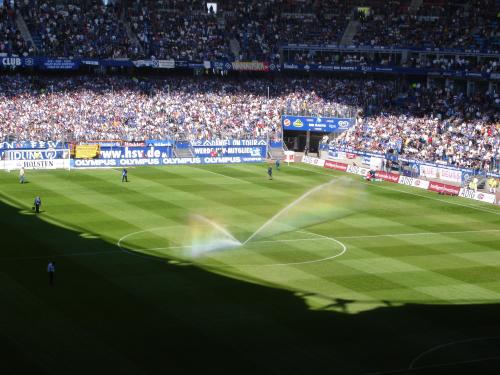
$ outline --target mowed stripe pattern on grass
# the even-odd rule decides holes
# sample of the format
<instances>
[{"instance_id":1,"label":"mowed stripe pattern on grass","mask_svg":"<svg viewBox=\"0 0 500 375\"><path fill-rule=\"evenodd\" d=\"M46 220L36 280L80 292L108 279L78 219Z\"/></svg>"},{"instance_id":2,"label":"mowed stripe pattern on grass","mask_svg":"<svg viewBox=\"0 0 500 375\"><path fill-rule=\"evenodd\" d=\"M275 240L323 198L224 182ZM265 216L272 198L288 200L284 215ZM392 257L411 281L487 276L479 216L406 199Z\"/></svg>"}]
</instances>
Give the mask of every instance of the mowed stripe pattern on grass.
<instances>
[{"instance_id":1,"label":"mowed stripe pattern on grass","mask_svg":"<svg viewBox=\"0 0 500 375\"><path fill-rule=\"evenodd\" d=\"M179 266L173 275L170 266L163 274L164 263L159 262L152 273L147 259L142 260L116 252L116 242L125 235L154 228L184 226L192 214L203 215L223 226L242 242L276 213L309 190L334 178L348 179L353 195L363 197L360 202L352 202L352 209L348 210L349 202L337 202L345 210L328 220L312 220L298 230L340 239L349 250L341 257L319 263L269 267L259 265L314 259L339 250L326 241L288 241L279 245L269 241L305 237L294 232L272 235L244 249L236 249L233 256L217 255L188 261L198 267L227 277L294 292L312 310L358 313L382 306L415 303L445 304L496 303L500 301L500 246L499 215L425 198L427 191L416 195L386 189L364 184L359 177L332 172L319 174L305 165L297 168L283 166L272 181L268 181L264 165L197 166L133 168L129 171L130 183L122 183L117 170L53 171L27 171L29 184L20 187L14 174L0 174L0 192L2 197L31 215L31 204L35 195L42 196L44 213L39 218L68 227L84 236L103 239L111 245L101 249L111 256L99 255L100 247L93 247L91 238L85 248L76 248L62 239L38 234L36 247L17 244L1 250L0 269L6 280L12 279L10 295L23 286L34 299L29 303L39 302L39 289L32 291L12 273L12 269L39 266L40 262L29 257L89 252L87 257L71 257L74 267L86 269L99 280L106 280L108 287L147 301L155 309L163 307L152 285L155 279L172 278L177 284L169 286L169 293L196 292L196 286L183 279L187 269ZM285 214L289 225L317 214L307 209L313 202L309 201ZM335 189L320 193L311 198L325 201L325 209L334 211L336 202L328 199ZM185 320L186 308L169 310L170 317ZM210 334L212 321L205 324L194 327ZM165 247L176 245L171 234L166 233ZM165 239L160 234L152 234L151 243ZM168 249L156 254L169 260ZM61 303L51 307L67 313ZM150 285L151 290L142 290L138 284ZM287 328L280 328L281 335L288 336ZM247 267L250 256L255 267ZM382 182L379 187L393 187ZM320 218L330 217L323 211ZM96 338L88 337L89 345ZM415 236L397 236L411 233ZM395 236L374 237L387 234Z\"/></svg>"},{"instance_id":2,"label":"mowed stripe pattern on grass","mask_svg":"<svg viewBox=\"0 0 500 375\"><path fill-rule=\"evenodd\" d=\"M384 296L405 302L416 301L491 301L499 298L500 286L493 277L485 277L498 271L497 266L472 260L495 252L498 248L500 232L467 233L474 230L496 229L495 216L461 207L450 206L416 196L405 196L402 200L392 191L374 189L368 186L369 196L359 211L351 215L304 228L313 233L335 237L350 237L342 240L350 250L342 258L323 264L292 265L284 270L255 270L237 266L245 263L243 250L241 258L228 273L252 277L257 276L265 282L292 289L303 290L333 298L343 289L342 298L358 299L378 301ZM116 170L102 170L44 173L34 181L43 192L46 214L55 220L77 227L115 242L123 235L153 228L169 227L185 223L189 213L201 214L216 220L243 241L264 222L303 193L332 178L290 168L277 172L274 181L266 180L263 168L255 165L233 166L154 168L136 168L131 172L131 183L122 183ZM308 243L287 243L289 257L281 250L277 257L268 244L269 251L252 252L252 258L261 258L255 264L293 263L299 259L318 259L317 250L309 248ZM439 232L454 231L459 233L425 236L373 238L359 236L435 231ZM372 287L369 293L366 289L366 279L375 277L383 280L384 288ZM231 266L236 257L230 257L229 262L218 256L221 265ZM484 275L477 283L471 283L470 273ZM288 212L283 215L308 215L307 210L301 209L300 213ZM358 274L360 287L354 282L345 283L345 277L352 281ZM409 289L408 298L400 298L401 290ZM319 241L312 241L312 246L321 247ZM357 187L353 187L353 194L361 194ZM322 199L321 191L312 199ZM34 186L27 185L33 193ZM168 250L162 253L168 257Z\"/></svg>"}]
</instances>

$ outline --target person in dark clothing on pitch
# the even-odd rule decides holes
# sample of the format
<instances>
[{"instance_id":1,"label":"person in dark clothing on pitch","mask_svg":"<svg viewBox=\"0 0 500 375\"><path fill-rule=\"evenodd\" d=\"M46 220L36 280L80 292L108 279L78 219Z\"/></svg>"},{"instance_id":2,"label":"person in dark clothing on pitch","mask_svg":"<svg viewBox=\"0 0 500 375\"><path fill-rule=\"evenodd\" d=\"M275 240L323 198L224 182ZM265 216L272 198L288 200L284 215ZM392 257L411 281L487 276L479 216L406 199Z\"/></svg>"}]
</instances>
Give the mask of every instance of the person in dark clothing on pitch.
<instances>
[{"instance_id":1,"label":"person in dark clothing on pitch","mask_svg":"<svg viewBox=\"0 0 500 375\"><path fill-rule=\"evenodd\" d=\"M48 263L47 270L49 277L49 285L51 285L51 287L54 283L54 279L55 267L56 263L52 261L51 261Z\"/></svg>"},{"instance_id":2,"label":"person in dark clothing on pitch","mask_svg":"<svg viewBox=\"0 0 500 375\"><path fill-rule=\"evenodd\" d=\"M36 213L40 213L40 208L42 203L41 202L41 198L38 196L37 195L34 201L34 204L33 209L34 209Z\"/></svg>"},{"instance_id":3,"label":"person in dark clothing on pitch","mask_svg":"<svg viewBox=\"0 0 500 375\"><path fill-rule=\"evenodd\" d=\"M268 172L269 180L272 180L273 179L272 174L272 166L269 166L268 169L267 174Z\"/></svg>"},{"instance_id":4,"label":"person in dark clothing on pitch","mask_svg":"<svg viewBox=\"0 0 500 375\"><path fill-rule=\"evenodd\" d=\"M128 182L128 172L126 168L123 168L122 173L122 182Z\"/></svg>"}]
</instances>

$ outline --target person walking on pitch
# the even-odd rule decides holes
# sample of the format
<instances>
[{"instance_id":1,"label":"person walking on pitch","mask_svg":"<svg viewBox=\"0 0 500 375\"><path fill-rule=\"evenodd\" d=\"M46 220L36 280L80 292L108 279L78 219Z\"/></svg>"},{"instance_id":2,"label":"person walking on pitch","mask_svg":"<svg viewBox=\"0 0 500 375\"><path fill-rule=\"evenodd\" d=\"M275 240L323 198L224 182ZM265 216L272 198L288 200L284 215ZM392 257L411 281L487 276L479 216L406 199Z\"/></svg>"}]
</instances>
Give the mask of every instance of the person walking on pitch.
<instances>
[{"instance_id":1,"label":"person walking on pitch","mask_svg":"<svg viewBox=\"0 0 500 375\"><path fill-rule=\"evenodd\" d=\"M24 167L21 167L20 171L19 172L19 182L22 184L26 183L25 182L25 172Z\"/></svg>"},{"instance_id":2,"label":"person walking on pitch","mask_svg":"<svg viewBox=\"0 0 500 375\"><path fill-rule=\"evenodd\" d=\"M122 173L122 182L128 182L128 172L126 168L123 168Z\"/></svg>"},{"instance_id":3,"label":"person walking on pitch","mask_svg":"<svg viewBox=\"0 0 500 375\"><path fill-rule=\"evenodd\" d=\"M54 282L55 264L55 262L51 261L48 263L47 270L49 277L49 285L51 285L52 286Z\"/></svg>"},{"instance_id":4,"label":"person walking on pitch","mask_svg":"<svg viewBox=\"0 0 500 375\"><path fill-rule=\"evenodd\" d=\"M34 201L34 205L33 209L34 209L36 213L40 213L40 209L42 202L41 203L41 198L38 196L37 195Z\"/></svg>"},{"instance_id":5,"label":"person walking on pitch","mask_svg":"<svg viewBox=\"0 0 500 375\"><path fill-rule=\"evenodd\" d=\"M268 172L269 180L272 180L273 179L272 174L272 166L269 166L268 169L267 174Z\"/></svg>"},{"instance_id":6,"label":"person walking on pitch","mask_svg":"<svg viewBox=\"0 0 500 375\"><path fill-rule=\"evenodd\" d=\"M279 170L280 170L280 159L276 159L275 166L276 164L276 169Z\"/></svg>"}]
</instances>

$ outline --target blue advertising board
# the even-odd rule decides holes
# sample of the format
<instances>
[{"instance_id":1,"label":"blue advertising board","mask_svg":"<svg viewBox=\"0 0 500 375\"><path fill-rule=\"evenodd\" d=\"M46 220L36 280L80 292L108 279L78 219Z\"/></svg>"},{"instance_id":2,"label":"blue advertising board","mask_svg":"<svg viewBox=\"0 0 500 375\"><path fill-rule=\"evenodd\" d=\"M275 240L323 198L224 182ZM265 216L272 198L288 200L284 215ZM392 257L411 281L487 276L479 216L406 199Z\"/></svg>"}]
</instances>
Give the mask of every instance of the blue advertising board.
<instances>
[{"instance_id":1,"label":"blue advertising board","mask_svg":"<svg viewBox=\"0 0 500 375\"><path fill-rule=\"evenodd\" d=\"M172 157L172 148L163 146L151 146L149 147L101 147L98 159L134 159L157 158L168 158Z\"/></svg>"},{"instance_id":2,"label":"blue advertising board","mask_svg":"<svg viewBox=\"0 0 500 375\"><path fill-rule=\"evenodd\" d=\"M445 53L449 54L460 53L465 53L498 55L499 51L495 46L490 46L491 49L485 48L441 48L425 46L403 45L380 46L354 45L340 46L336 44L315 44L303 43L299 44L295 43L284 43L282 46L284 50L320 50L325 51L348 52L397 52L401 53L407 51L427 53Z\"/></svg>"},{"instance_id":3,"label":"blue advertising board","mask_svg":"<svg viewBox=\"0 0 500 375\"><path fill-rule=\"evenodd\" d=\"M250 157L257 157L266 158L267 150L266 146L259 145L257 146L194 146L193 150L196 156L227 156Z\"/></svg>"},{"instance_id":4,"label":"blue advertising board","mask_svg":"<svg viewBox=\"0 0 500 375\"><path fill-rule=\"evenodd\" d=\"M169 140L146 140L145 143L146 146L164 146L169 147L173 145L173 141Z\"/></svg>"},{"instance_id":5,"label":"blue advertising board","mask_svg":"<svg viewBox=\"0 0 500 375\"><path fill-rule=\"evenodd\" d=\"M37 66L42 69L51 70L74 70L79 69L80 65L80 60L70 59L48 59L42 58L37 60Z\"/></svg>"},{"instance_id":6,"label":"blue advertising board","mask_svg":"<svg viewBox=\"0 0 500 375\"><path fill-rule=\"evenodd\" d=\"M148 147L101 147L100 152L97 159L142 159L169 158L173 157L172 147L164 146L150 146ZM257 146L192 146L195 157L218 157L265 158L267 153L266 146L259 145Z\"/></svg>"},{"instance_id":7,"label":"blue advertising board","mask_svg":"<svg viewBox=\"0 0 500 375\"><path fill-rule=\"evenodd\" d=\"M267 139L243 139L239 140L231 139L227 139L225 140L197 140L191 141L191 145L194 146L219 147L217 146L261 146L259 145L267 146Z\"/></svg>"},{"instance_id":8,"label":"blue advertising board","mask_svg":"<svg viewBox=\"0 0 500 375\"><path fill-rule=\"evenodd\" d=\"M307 131L320 132L328 132L343 131L348 129L355 124L355 120L351 118L335 118L317 117L284 115L282 118L282 122L283 130Z\"/></svg>"},{"instance_id":9,"label":"blue advertising board","mask_svg":"<svg viewBox=\"0 0 500 375\"><path fill-rule=\"evenodd\" d=\"M315 64L306 64L284 63L283 66L283 70L288 71L325 72L348 73L359 73L382 74L398 74L421 75L440 77L470 78L489 79L493 79L493 74L485 72L468 72L464 70L449 70L439 69L417 68L394 66L378 66L374 65L370 66L343 65Z\"/></svg>"},{"instance_id":10,"label":"blue advertising board","mask_svg":"<svg viewBox=\"0 0 500 375\"><path fill-rule=\"evenodd\" d=\"M12 142L0 142L0 150L5 149L67 149L68 145L62 142L58 141L16 141Z\"/></svg>"},{"instance_id":11,"label":"blue advertising board","mask_svg":"<svg viewBox=\"0 0 500 375\"><path fill-rule=\"evenodd\" d=\"M75 159L71 160L71 168L108 168L134 166L149 166L172 165L206 164L229 164L252 163L261 162L265 159L261 157L243 157L239 156L223 157L208 157L179 158L163 157L145 158L137 158L89 159Z\"/></svg>"},{"instance_id":12,"label":"blue advertising board","mask_svg":"<svg viewBox=\"0 0 500 375\"><path fill-rule=\"evenodd\" d=\"M0 159L17 160L45 160L62 159L67 158L68 154L68 150L56 149L12 149L10 150L4 149L0 151Z\"/></svg>"},{"instance_id":13,"label":"blue advertising board","mask_svg":"<svg viewBox=\"0 0 500 375\"><path fill-rule=\"evenodd\" d=\"M470 177L478 174L478 171L466 168L461 168L455 167L445 164L435 163L416 160L408 159L399 159L406 162L407 162L412 171L422 176L432 177L427 175L429 172L429 167L438 172L441 180L456 182L462 184L468 181Z\"/></svg>"},{"instance_id":14,"label":"blue advertising board","mask_svg":"<svg viewBox=\"0 0 500 375\"><path fill-rule=\"evenodd\" d=\"M8 57L4 57L0 58L0 67L16 68L17 67L32 67L36 65L36 62L34 58L30 57L20 57L6 56Z\"/></svg>"},{"instance_id":15,"label":"blue advertising board","mask_svg":"<svg viewBox=\"0 0 500 375\"><path fill-rule=\"evenodd\" d=\"M155 69L197 69L210 68L218 70L251 71L272 72L284 70L289 71L306 71L348 73L395 74L428 75L428 76L483 79L500 79L500 74L477 71L473 72L463 70L450 70L378 65L365 66L330 64L298 64L291 62L280 64L275 64L262 61L210 61L200 62L165 60L149 60L107 59L102 60L94 59L73 59L67 58L33 57L4 56L0 58L0 67L9 68L34 68L44 70L76 70L85 66L150 68Z\"/></svg>"},{"instance_id":16,"label":"blue advertising board","mask_svg":"<svg viewBox=\"0 0 500 375\"><path fill-rule=\"evenodd\" d=\"M327 145L328 150L334 152L342 152L355 154L359 156L366 156L384 158L386 154L380 153L378 152L360 151L350 147L338 147Z\"/></svg>"}]
</instances>

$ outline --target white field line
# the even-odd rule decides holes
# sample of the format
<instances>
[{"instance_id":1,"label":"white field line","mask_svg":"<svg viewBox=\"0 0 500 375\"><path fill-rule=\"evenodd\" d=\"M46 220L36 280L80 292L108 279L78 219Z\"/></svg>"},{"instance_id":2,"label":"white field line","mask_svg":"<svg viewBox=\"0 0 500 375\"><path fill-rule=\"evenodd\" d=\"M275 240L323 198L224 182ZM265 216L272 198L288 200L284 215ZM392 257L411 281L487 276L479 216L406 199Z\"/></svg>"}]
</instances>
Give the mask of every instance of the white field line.
<instances>
[{"instance_id":1,"label":"white field line","mask_svg":"<svg viewBox=\"0 0 500 375\"><path fill-rule=\"evenodd\" d=\"M431 235L457 234L470 233L496 232L500 232L500 229L487 229L483 230L456 231L430 232L426 232L404 233L382 234L376 235L368 235L346 236L335 236L335 238L340 239L359 239L368 238L389 237L408 236ZM270 240L263 240L253 241L254 243L279 242L307 241L312 240L320 240L320 238L300 238L296 239Z\"/></svg>"},{"instance_id":2,"label":"white field line","mask_svg":"<svg viewBox=\"0 0 500 375\"><path fill-rule=\"evenodd\" d=\"M343 239L357 239L368 238L389 237L408 236L431 235L439 235L454 234L473 233L496 232L500 232L500 229L487 229L483 230L479 230L459 231L454 231L432 232L427 232L405 233L388 234L372 235L348 236L339 236L335 238Z\"/></svg>"},{"instance_id":3,"label":"white field line","mask_svg":"<svg viewBox=\"0 0 500 375\"><path fill-rule=\"evenodd\" d=\"M220 173L209 170L208 169L198 168L195 167L196 169L210 173L220 176L235 180L235 181L242 182L249 184L251 184L251 182L238 178L230 176Z\"/></svg>"},{"instance_id":4,"label":"white field line","mask_svg":"<svg viewBox=\"0 0 500 375\"><path fill-rule=\"evenodd\" d=\"M406 368L391 370L366 373L363 375L376 375L399 374L407 374L411 372L415 372L421 374L423 370L430 370L438 368L442 368L450 366L462 365L474 363L477 363L500 359L500 356L493 356L491 357L487 357L469 360L460 361L452 362L448 362L411 368ZM431 372L434 373L440 373L438 372Z\"/></svg>"},{"instance_id":5,"label":"white field line","mask_svg":"<svg viewBox=\"0 0 500 375\"><path fill-rule=\"evenodd\" d=\"M367 238L390 237L409 236L432 235L457 234L470 233L496 232L500 232L500 229L488 229L484 230L458 231L430 232L402 233L371 235L345 236L336 236L335 239L362 239ZM307 241L330 240L330 237L325 236L324 238L300 238L292 239L270 240L261 240L253 241L249 244L268 243L294 242L296 241ZM149 251L175 249L191 248L193 245L185 245L181 246L177 246L161 247L154 248L142 249L144 251ZM302 233L308 233L315 234L321 237L321 235L312 232L308 232L296 231Z\"/></svg>"},{"instance_id":6,"label":"white field line","mask_svg":"<svg viewBox=\"0 0 500 375\"><path fill-rule=\"evenodd\" d=\"M389 234L371 235L347 236L337 236L336 239L359 239L368 238L389 237L408 236L431 235L461 234L466 233L477 233L500 232L500 229L497 230L493 229L487 229L485 230L464 231L434 232L400 233ZM60 257L82 256L93 255L102 255L122 252L124 249L121 243L123 239L137 233L133 233L125 236L120 240L118 245L121 250L111 251L87 252L83 252L62 254L44 255L29 257L14 257L0 258L0 261L5 260L19 260L42 259ZM282 240L263 240L253 241L252 244L265 243L274 243L302 241L332 240L330 237L324 236L325 237L311 238L281 239ZM161 247L145 249L138 249L133 251L153 251L175 249L191 248L193 245L186 245L180 246ZM318 234L310 232L301 232L317 235L322 236Z\"/></svg>"},{"instance_id":7,"label":"white field line","mask_svg":"<svg viewBox=\"0 0 500 375\"><path fill-rule=\"evenodd\" d=\"M489 210L488 208L484 208L465 204L460 203L436 198L425 195L423 195L406 191L385 186L382 186L371 183L361 182L363 184L370 186L376 187L382 189L395 191L399 192L432 200L464 207L472 209L497 215L500 215L500 211ZM290 166L294 168L307 171L328 176L334 176L331 174L318 171L312 169L297 167L299 166Z\"/></svg>"},{"instance_id":8,"label":"white field line","mask_svg":"<svg viewBox=\"0 0 500 375\"><path fill-rule=\"evenodd\" d=\"M315 263L321 262L333 259L342 255L347 251L347 247L343 243L339 241L334 238L311 232L301 231L296 231L299 233L311 234L320 238L332 241L336 243L342 247L342 251L339 253L332 256L327 257L308 261L298 262L282 263L264 264L260 265L254 264L245 265L240 264L236 265L210 265L210 267L218 268L237 267L250 267L277 266L300 265ZM160 248L140 249L127 249L123 248L121 244L125 239L134 235L150 231L161 229L161 227L157 228L153 228L139 231L131 233L125 235L116 242L117 246L126 253L146 251L164 250L184 248L191 248L193 247L188 245L182 246L176 246ZM310 240L314 240L316 238L310 238ZM276 240L273 242L277 242Z\"/></svg>"},{"instance_id":9,"label":"white field line","mask_svg":"<svg viewBox=\"0 0 500 375\"><path fill-rule=\"evenodd\" d=\"M317 239L325 240L329 240L334 242L341 246L342 250L338 253L328 257L306 261L298 262L279 263L263 264L251 264L221 265L210 265L206 267L215 268L227 268L250 267L262 267L283 266L304 265L317 263L327 261L339 257L343 255L347 252L347 247L341 242L334 238L321 235L316 233L303 231L298 231L298 232L317 236L318 238L310 238L307 240L319 240ZM257 241L253 242L257 244Z\"/></svg>"},{"instance_id":10,"label":"white field line","mask_svg":"<svg viewBox=\"0 0 500 375\"><path fill-rule=\"evenodd\" d=\"M420 367L415 367L416 363L420 360L427 355L431 353L447 347L453 346L459 344L479 341L492 340L499 340L500 336L492 336L488 337L481 337L459 340L453 341L435 346L421 353L410 362L408 369L417 369Z\"/></svg>"}]
</instances>

